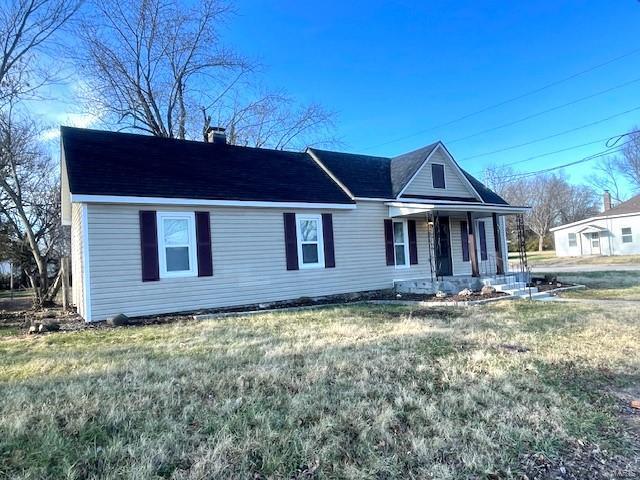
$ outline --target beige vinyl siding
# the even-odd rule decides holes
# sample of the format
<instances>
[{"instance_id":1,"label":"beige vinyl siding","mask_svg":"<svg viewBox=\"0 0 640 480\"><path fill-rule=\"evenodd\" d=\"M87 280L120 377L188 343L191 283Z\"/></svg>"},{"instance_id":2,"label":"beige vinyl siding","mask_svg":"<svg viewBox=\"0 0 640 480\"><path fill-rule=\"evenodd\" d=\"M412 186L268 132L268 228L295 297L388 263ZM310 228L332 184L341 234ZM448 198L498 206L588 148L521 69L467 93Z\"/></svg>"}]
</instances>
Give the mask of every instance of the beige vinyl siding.
<instances>
[{"instance_id":1,"label":"beige vinyl siding","mask_svg":"<svg viewBox=\"0 0 640 480\"><path fill-rule=\"evenodd\" d=\"M72 221L71 226L71 259L72 281L72 300L80 315L84 316L84 301L83 278L83 246L82 237L83 233L82 228L82 205L77 203L72 204L71 217Z\"/></svg>"},{"instance_id":2,"label":"beige vinyl siding","mask_svg":"<svg viewBox=\"0 0 640 480\"><path fill-rule=\"evenodd\" d=\"M431 156L429 160L419 171L415 177L409 184L403 194L417 195L450 196L459 197L476 198L476 195L464 178L441 148L438 148ZM431 163L445 164L445 189L439 189L433 188L432 174L431 169Z\"/></svg>"},{"instance_id":3,"label":"beige vinyl siding","mask_svg":"<svg viewBox=\"0 0 640 480\"><path fill-rule=\"evenodd\" d=\"M174 211L195 211L195 208L178 207L88 204L88 223L90 255L92 320L101 320L112 314L121 312L131 316L248 304L378 289L393 287L393 279L418 278L430 275L425 220L417 220L418 264L404 269L386 265L383 220L388 215L388 207L378 202L360 202L355 210L333 210L336 267L286 271L283 212L310 213L324 213L330 210L292 210L227 207L199 208L210 212L214 275L210 277L193 277L162 279L154 282L141 282L139 210Z\"/></svg>"}]
</instances>

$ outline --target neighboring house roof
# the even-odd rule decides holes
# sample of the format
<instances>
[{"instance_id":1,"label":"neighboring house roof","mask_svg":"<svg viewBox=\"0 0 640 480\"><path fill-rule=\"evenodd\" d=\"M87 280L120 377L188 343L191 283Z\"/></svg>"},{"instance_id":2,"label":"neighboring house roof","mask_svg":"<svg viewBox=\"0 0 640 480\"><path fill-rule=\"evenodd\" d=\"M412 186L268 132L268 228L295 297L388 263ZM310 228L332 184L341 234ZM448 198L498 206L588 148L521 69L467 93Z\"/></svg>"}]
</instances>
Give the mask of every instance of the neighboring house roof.
<instances>
[{"instance_id":1,"label":"neighboring house roof","mask_svg":"<svg viewBox=\"0 0 640 480\"><path fill-rule=\"evenodd\" d=\"M551 232L578 225L591 222L597 220L607 219L612 217L627 216L636 214L640 214L640 194L626 201L621 203L618 205L595 216L578 221L558 226L550 229Z\"/></svg>"},{"instance_id":2,"label":"neighboring house roof","mask_svg":"<svg viewBox=\"0 0 640 480\"><path fill-rule=\"evenodd\" d=\"M640 195L638 195L604 212L602 215L605 216L633 213L640 213Z\"/></svg>"},{"instance_id":3,"label":"neighboring house roof","mask_svg":"<svg viewBox=\"0 0 640 480\"><path fill-rule=\"evenodd\" d=\"M61 134L70 191L73 194L183 198L222 200L327 203L353 203L349 196L325 173L309 155L302 153L162 138L143 135L62 127Z\"/></svg>"},{"instance_id":4,"label":"neighboring house roof","mask_svg":"<svg viewBox=\"0 0 640 480\"><path fill-rule=\"evenodd\" d=\"M395 199L441 142L437 142L417 150L392 158L337 152L310 148L305 152L293 152L155 137L135 134L62 127L61 136L70 193L75 194L118 196L183 198L221 200L327 203L353 203L350 194L356 197L388 199ZM465 171L461 171L485 203L508 205L503 199Z\"/></svg>"}]
</instances>

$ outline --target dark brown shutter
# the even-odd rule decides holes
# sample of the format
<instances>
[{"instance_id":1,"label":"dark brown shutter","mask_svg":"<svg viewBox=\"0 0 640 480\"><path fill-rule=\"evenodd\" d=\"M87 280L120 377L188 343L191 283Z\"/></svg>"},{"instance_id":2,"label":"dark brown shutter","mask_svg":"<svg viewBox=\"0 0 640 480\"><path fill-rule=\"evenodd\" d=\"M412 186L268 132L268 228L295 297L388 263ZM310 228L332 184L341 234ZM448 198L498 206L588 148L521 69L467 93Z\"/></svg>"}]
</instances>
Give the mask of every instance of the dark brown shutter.
<instances>
[{"instance_id":1,"label":"dark brown shutter","mask_svg":"<svg viewBox=\"0 0 640 480\"><path fill-rule=\"evenodd\" d=\"M157 220L155 211L139 211L140 234L141 242L142 281L155 281L159 280L158 238L157 237Z\"/></svg>"},{"instance_id":2,"label":"dark brown shutter","mask_svg":"<svg viewBox=\"0 0 640 480\"><path fill-rule=\"evenodd\" d=\"M286 262L287 270L299 270L298 262L297 241L296 224L295 213L283 213L284 223L285 248L286 258Z\"/></svg>"},{"instance_id":3,"label":"dark brown shutter","mask_svg":"<svg viewBox=\"0 0 640 480\"><path fill-rule=\"evenodd\" d=\"M197 254L198 272L198 276L202 277L207 276L212 276L213 273L211 238L210 217L209 212L203 211L195 212Z\"/></svg>"},{"instance_id":4,"label":"dark brown shutter","mask_svg":"<svg viewBox=\"0 0 640 480\"><path fill-rule=\"evenodd\" d=\"M409 247L409 254L410 264L413 265L418 264L417 238L416 224L416 220L408 220L407 223L408 227Z\"/></svg>"},{"instance_id":5,"label":"dark brown shutter","mask_svg":"<svg viewBox=\"0 0 640 480\"><path fill-rule=\"evenodd\" d=\"M462 250L463 261L469 261L469 243L467 221L460 221L461 236Z\"/></svg>"},{"instance_id":6,"label":"dark brown shutter","mask_svg":"<svg viewBox=\"0 0 640 480\"><path fill-rule=\"evenodd\" d=\"M395 265L394 244L393 225L393 221L390 219L385 219L384 222L385 244L386 262L388 266Z\"/></svg>"},{"instance_id":7,"label":"dark brown shutter","mask_svg":"<svg viewBox=\"0 0 640 480\"><path fill-rule=\"evenodd\" d=\"M335 268L335 263L334 240L333 229L332 214L326 213L322 215L323 242L324 244L324 254L325 268Z\"/></svg>"},{"instance_id":8,"label":"dark brown shutter","mask_svg":"<svg viewBox=\"0 0 640 480\"><path fill-rule=\"evenodd\" d=\"M485 222L481 220L478 224L479 236L480 243L481 259L484 261L488 259L486 237Z\"/></svg>"}]
</instances>

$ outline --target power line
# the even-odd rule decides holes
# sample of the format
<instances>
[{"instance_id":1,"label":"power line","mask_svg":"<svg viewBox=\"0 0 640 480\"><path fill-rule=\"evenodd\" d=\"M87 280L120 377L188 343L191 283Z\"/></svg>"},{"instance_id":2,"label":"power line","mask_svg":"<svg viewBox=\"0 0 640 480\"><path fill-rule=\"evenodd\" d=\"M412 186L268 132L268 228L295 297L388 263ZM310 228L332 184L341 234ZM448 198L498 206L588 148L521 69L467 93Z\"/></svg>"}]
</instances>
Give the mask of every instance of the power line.
<instances>
[{"instance_id":1,"label":"power line","mask_svg":"<svg viewBox=\"0 0 640 480\"><path fill-rule=\"evenodd\" d=\"M628 57L636 54L640 52L640 48L638 48L591 67L568 76L544 85L535 89L488 106L443 123L417 131L416 132L381 143L367 147L361 150L365 151L384 146L404 140L441 128L454 124L480 114L530 96L568 81Z\"/></svg>"},{"instance_id":2,"label":"power line","mask_svg":"<svg viewBox=\"0 0 640 480\"><path fill-rule=\"evenodd\" d=\"M614 90L619 89L640 81L640 77L634 79L598 92L574 100L560 105L555 106L545 110L531 114L516 120L512 121L487 129L456 139L447 141L448 145L472 138L517 124L540 116L575 104L610 92Z\"/></svg>"},{"instance_id":3,"label":"power line","mask_svg":"<svg viewBox=\"0 0 640 480\"><path fill-rule=\"evenodd\" d=\"M541 142L542 141L557 137L599 124L635 111L640 110L640 106L639 106L620 113L586 124L550 135L542 137L522 143L499 149L474 155L461 159L461 162L511 150ZM606 137L601 140L599 140L585 144L575 146L569 148L576 148L596 143L612 138L610 137ZM627 133L617 137L615 138L620 138ZM521 162L514 162L517 163L523 163Z\"/></svg>"},{"instance_id":4,"label":"power line","mask_svg":"<svg viewBox=\"0 0 640 480\"><path fill-rule=\"evenodd\" d=\"M621 147L630 142L626 142L614 149L609 149L584 158L571 162L556 166L534 171L505 176L503 178L507 179L507 182L510 182L553 171L591 161L598 158L623 151Z\"/></svg>"}]
</instances>

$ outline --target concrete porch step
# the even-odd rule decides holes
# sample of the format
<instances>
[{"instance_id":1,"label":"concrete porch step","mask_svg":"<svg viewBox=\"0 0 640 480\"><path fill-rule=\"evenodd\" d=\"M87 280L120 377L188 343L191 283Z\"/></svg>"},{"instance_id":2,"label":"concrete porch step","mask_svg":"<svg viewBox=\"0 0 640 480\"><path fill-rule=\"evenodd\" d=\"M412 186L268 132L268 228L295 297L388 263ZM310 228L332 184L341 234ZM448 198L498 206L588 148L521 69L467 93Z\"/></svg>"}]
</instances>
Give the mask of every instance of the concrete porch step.
<instances>
[{"instance_id":1,"label":"concrete porch step","mask_svg":"<svg viewBox=\"0 0 640 480\"><path fill-rule=\"evenodd\" d=\"M497 290L495 291L500 291L505 292L509 290L519 289L526 288L526 283L524 282L512 282L514 283L505 284L501 284L493 285L493 287Z\"/></svg>"},{"instance_id":2,"label":"concrete porch step","mask_svg":"<svg viewBox=\"0 0 640 480\"><path fill-rule=\"evenodd\" d=\"M529 296L529 293L533 294L537 294L539 290L535 287L531 287L530 290L527 286L523 288L514 288L503 290L504 293L515 296Z\"/></svg>"}]
</instances>

